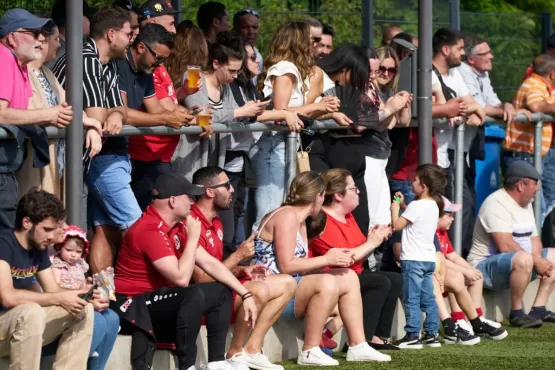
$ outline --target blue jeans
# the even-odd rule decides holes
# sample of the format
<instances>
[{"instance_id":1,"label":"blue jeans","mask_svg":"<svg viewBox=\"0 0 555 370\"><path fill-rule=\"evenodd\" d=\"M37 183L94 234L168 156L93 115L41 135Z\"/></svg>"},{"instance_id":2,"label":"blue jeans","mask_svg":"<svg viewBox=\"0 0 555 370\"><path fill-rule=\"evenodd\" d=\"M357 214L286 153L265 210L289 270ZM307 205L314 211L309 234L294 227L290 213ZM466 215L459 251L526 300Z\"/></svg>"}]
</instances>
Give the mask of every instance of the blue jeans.
<instances>
[{"instance_id":1,"label":"blue jeans","mask_svg":"<svg viewBox=\"0 0 555 370\"><path fill-rule=\"evenodd\" d=\"M421 321L421 311L426 314L424 325L424 329L427 334L434 335L438 333L440 324L438 310L434 295L433 276L435 268L435 262L407 261L401 261L401 272L403 280L402 293L403 303L406 319L405 332L411 336L419 336Z\"/></svg>"},{"instance_id":2,"label":"blue jeans","mask_svg":"<svg viewBox=\"0 0 555 370\"><path fill-rule=\"evenodd\" d=\"M252 166L257 176L258 188L255 193L256 213L255 228L266 214L280 206L284 200L285 188L285 134L279 133L265 132L258 141L250 148L249 155Z\"/></svg>"},{"instance_id":3,"label":"blue jeans","mask_svg":"<svg viewBox=\"0 0 555 370\"><path fill-rule=\"evenodd\" d=\"M91 162L87 180L89 194L88 199L90 221L88 222L94 226L110 225L118 227L122 230L128 229L141 216L142 212L139 206L136 198L131 188L131 167L129 156L125 155L118 155L107 154L94 157Z\"/></svg>"},{"instance_id":4,"label":"blue jeans","mask_svg":"<svg viewBox=\"0 0 555 370\"><path fill-rule=\"evenodd\" d=\"M393 195L397 192L403 193L404 198L406 206L415 198L415 194L413 193L412 186L412 181L408 180L393 180L392 178L389 182L391 194Z\"/></svg>"},{"instance_id":5,"label":"blue jeans","mask_svg":"<svg viewBox=\"0 0 555 370\"><path fill-rule=\"evenodd\" d=\"M97 351L98 357L89 357L87 369L90 370L103 370L105 367L116 340L118 334L119 324L119 316L112 309L107 309L99 313L95 310L93 335L91 345L91 354Z\"/></svg>"},{"instance_id":6,"label":"blue jeans","mask_svg":"<svg viewBox=\"0 0 555 370\"><path fill-rule=\"evenodd\" d=\"M105 367L117 337L119 326L119 316L112 309L107 309L101 312L94 311L94 325L90 351L89 356L95 352L99 353L97 357L89 357L87 365L87 370L103 370ZM43 347L41 356L52 356L56 354L59 341L59 338L53 342Z\"/></svg>"},{"instance_id":7,"label":"blue jeans","mask_svg":"<svg viewBox=\"0 0 555 370\"><path fill-rule=\"evenodd\" d=\"M510 289L510 277L512 269L512 260L516 252L511 252L509 253L501 253L488 257L477 264L476 267L483 275L483 283L484 287L490 290L503 290ZM537 274L535 270L532 270L531 281L537 280ZM547 259L548 249L544 248L542 251L542 257Z\"/></svg>"}]
</instances>

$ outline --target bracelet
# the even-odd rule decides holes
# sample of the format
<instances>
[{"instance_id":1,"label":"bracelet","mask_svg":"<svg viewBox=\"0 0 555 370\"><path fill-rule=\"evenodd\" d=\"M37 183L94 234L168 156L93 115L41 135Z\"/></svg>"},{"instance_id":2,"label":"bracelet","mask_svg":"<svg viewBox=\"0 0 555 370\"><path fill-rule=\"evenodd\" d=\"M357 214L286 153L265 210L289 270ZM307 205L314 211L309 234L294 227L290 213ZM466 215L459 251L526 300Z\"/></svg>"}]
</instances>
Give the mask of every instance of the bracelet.
<instances>
[{"instance_id":1,"label":"bracelet","mask_svg":"<svg viewBox=\"0 0 555 370\"><path fill-rule=\"evenodd\" d=\"M242 300L244 301L244 300L252 297L254 295L249 291L247 292L241 296Z\"/></svg>"}]
</instances>

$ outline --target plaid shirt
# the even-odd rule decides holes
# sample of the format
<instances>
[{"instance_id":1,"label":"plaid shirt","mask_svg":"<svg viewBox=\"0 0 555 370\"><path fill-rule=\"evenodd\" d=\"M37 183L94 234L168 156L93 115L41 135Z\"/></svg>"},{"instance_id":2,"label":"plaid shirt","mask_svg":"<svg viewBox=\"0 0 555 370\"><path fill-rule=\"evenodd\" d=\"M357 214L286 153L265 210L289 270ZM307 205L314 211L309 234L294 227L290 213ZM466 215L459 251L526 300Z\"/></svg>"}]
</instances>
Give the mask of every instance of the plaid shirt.
<instances>
[{"instance_id":1,"label":"plaid shirt","mask_svg":"<svg viewBox=\"0 0 555 370\"><path fill-rule=\"evenodd\" d=\"M555 104L555 95L553 94L551 84L539 75L533 73L527 78L526 78L520 87L513 101L515 109L529 109L530 104L537 102L544 101L550 104ZM507 125L507 132L505 140L505 149L509 150L533 153L534 145L534 124L526 122L514 122ZM542 135L542 155L545 155L551 147L552 141L553 130L551 121L543 124Z\"/></svg>"}]
</instances>

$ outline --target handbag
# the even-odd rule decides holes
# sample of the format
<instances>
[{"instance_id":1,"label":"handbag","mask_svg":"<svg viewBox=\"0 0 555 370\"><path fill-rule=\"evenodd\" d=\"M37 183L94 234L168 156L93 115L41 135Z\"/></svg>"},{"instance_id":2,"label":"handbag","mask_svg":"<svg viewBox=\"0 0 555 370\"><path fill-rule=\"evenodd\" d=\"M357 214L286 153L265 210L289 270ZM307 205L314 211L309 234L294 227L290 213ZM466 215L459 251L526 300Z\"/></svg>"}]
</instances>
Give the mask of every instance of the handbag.
<instances>
[{"instance_id":1,"label":"handbag","mask_svg":"<svg viewBox=\"0 0 555 370\"><path fill-rule=\"evenodd\" d=\"M302 142L301 141L301 146L299 151L296 153L297 159L297 174L311 170L310 165L309 156L309 154L311 147L309 144L305 149L307 150L303 150L302 146Z\"/></svg>"}]
</instances>

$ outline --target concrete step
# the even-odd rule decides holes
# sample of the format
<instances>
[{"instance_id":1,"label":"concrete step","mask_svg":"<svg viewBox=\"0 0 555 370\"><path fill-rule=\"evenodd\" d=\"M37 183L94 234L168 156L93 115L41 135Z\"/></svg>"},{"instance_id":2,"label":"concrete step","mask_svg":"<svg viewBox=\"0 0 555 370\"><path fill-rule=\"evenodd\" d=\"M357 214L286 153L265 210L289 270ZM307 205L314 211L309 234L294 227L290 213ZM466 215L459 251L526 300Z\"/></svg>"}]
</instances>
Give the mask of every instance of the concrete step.
<instances>
[{"instance_id":1,"label":"concrete step","mask_svg":"<svg viewBox=\"0 0 555 370\"><path fill-rule=\"evenodd\" d=\"M276 362L296 358L303 344L303 334L304 326L302 321L296 320L286 322L277 322L266 335L263 347L265 353L271 361ZM507 318L510 310L509 292L493 292L484 290L484 298L482 308L486 318L500 322ZM105 370L132 370L130 362L131 336L119 335ZM154 356L153 370L174 370L178 367L176 360L170 351L158 350ZM207 358L206 327L202 326L197 342L198 350L196 365L199 369L201 364L206 364ZM399 303L396 308L392 331L392 338L400 338L405 335L403 329L405 321L404 313ZM537 280L529 286L525 293L524 299L526 312L530 309L538 288ZM41 370L52 370L53 357L44 357L41 366ZM343 329L333 339L339 343L338 351L347 338ZM8 370L8 358L0 358L0 370ZM547 308L555 312L555 300L552 296L547 303ZM232 329L231 327L227 337L227 345L229 346L232 336Z\"/></svg>"}]
</instances>

